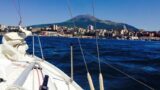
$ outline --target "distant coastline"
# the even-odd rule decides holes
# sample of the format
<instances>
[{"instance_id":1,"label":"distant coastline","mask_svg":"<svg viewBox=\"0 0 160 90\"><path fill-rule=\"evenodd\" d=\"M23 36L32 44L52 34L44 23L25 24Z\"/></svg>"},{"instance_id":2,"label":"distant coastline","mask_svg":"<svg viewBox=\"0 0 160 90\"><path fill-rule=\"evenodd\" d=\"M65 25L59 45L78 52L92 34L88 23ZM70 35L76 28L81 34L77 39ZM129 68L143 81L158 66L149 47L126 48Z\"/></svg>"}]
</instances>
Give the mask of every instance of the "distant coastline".
<instances>
[{"instance_id":1,"label":"distant coastline","mask_svg":"<svg viewBox=\"0 0 160 90\"><path fill-rule=\"evenodd\" d=\"M128 40L149 40L160 41L160 31L146 31L143 29L138 29L133 26L123 23L118 23L108 20L101 20L97 18L90 15L80 15L61 23L51 24L47 24L33 25L25 27L26 29L32 31L35 35L46 36L66 37L71 38L77 38L75 37L84 38L97 38L95 37L107 39ZM8 26L0 24L0 35L3 35L7 32L18 32L19 30L20 29L16 26ZM73 25L73 21L75 24L77 25ZM95 23L96 21L96 25L95 27Z\"/></svg>"},{"instance_id":2,"label":"distant coastline","mask_svg":"<svg viewBox=\"0 0 160 90\"><path fill-rule=\"evenodd\" d=\"M89 25L87 29L81 28L76 28L63 26L53 25L48 27L42 28L36 28L28 27L27 29L31 31L35 34L33 35L45 36L52 37L50 36L58 37L75 38L88 38L92 39L97 37L101 39L108 39L125 40L135 40L152 41L160 41L160 32L158 31L145 31L141 30L137 31L131 31L126 28L126 26L121 30L113 30L97 29L95 31L94 26L90 25ZM18 32L19 30L17 26L10 26L3 28L2 29L2 24L0 30L0 35L3 35L8 32Z\"/></svg>"}]
</instances>

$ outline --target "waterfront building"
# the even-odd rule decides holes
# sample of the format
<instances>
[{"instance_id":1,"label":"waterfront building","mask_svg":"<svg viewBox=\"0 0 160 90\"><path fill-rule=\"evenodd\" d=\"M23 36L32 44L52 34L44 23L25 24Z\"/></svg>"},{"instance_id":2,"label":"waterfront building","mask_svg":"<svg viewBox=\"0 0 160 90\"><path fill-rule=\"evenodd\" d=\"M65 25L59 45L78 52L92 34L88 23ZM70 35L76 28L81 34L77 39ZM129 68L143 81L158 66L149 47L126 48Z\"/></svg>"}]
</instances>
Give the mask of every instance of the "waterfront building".
<instances>
[{"instance_id":1,"label":"waterfront building","mask_svg":"<svg viewBox=\"0 0 160 90\"><path fill-rule=\"evenodd\" d=\"M58 26L54 24L55 25L50 26L51 30L57 31L58 30Z\"/></svg>"},{"instance_id":2,"label":"waterfront building","mask_svg":"<svg viewBox=\"0 0 160 90\"><path fill-rule=\"evenodd\" d=\"M124 24L123 28L120 33L121 35L125 35L129 33L129 31L125 25Z\"/></svg>"},{"instance_id":3,"label":"waterfront building","mask_svg":"<svg viewBox=\"0 0 160 90\"><path fill-rule=\"evenodd\" d=\"M94 26L93 25L89 25L88 28L88 30L94 30Z\"/></svg>"},{"instance_id":4,"label":"waterfront building","mask_svg":"<svg viewBox=\"0 0 160 90\"><path fill-rule=\"evenodd\" d=\"M19 29L19 27L17 26L7 26L6 29L7 32L15 31L16 33Z\"/></svg>"},{"instance_id":5,"label":"waterfront building","mask_svg":"<svg viewBox=\"0 0 160 90\"><path fill-rule=\"evenodd\" d=\"M33 32L39 32L43 29L39 28L31 28L29 29Z\"/></svg>"},{"instance_id":6,"label":"waterfront building","mask_svg":"<svg viewBox=\"0 0 160 90\"><path fill-rule=\"evenodd\" d=\"M106 32L105 28L102 33L103 38L104 37L106 33Z\"/></svg>"},{"instance_id":7,"label":"waterfront building","mask_svg":"<svg viewBox=\"0 0 160 90\"><path fill-rule=\"evenodd\" d=\"M6 26L1 24L0 25L0 30L3 31L5 30Z\"/></svg>"},{"instance_id":8,"label":"waterfront building","mask_svg":"<svg viewBox=\"0 0 160 90\"><path fill-rule=\"evenodd\" d=\"M150 37L154 37L156 34L156 32L150 32L149 35Z\"/></svg>"}]
</instances>

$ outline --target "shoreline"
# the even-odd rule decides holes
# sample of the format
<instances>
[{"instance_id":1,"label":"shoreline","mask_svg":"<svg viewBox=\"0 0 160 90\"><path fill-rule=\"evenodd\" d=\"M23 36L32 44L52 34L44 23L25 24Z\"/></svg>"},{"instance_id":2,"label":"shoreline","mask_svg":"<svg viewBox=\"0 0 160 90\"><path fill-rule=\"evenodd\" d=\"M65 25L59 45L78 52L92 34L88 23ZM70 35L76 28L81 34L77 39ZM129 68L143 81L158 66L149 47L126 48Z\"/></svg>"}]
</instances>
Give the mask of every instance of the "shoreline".
<instances>
[{"instance_id":1,"label":"shoreline","mask_svg":"<svg viewBox=\"0 0 160 90\"><path fill-rule=\"evenodd\" d=\"M160 37L137 37L140 39L131 39L121 38L117 38L107 37L109 38L105 37L101 37L97 39L101 40L122 40L135 41L160 41ZM41 37L50 37L63 38L70 38L77 39L75 38L86 39L96 39L95 37L91 36L84 36L80 37L76 36L61 36L47 35L38 35ZM0 34L1 37L3 37L3 34ZM32 34L31 36L28 37L30 37L34 36ZM38 34L34 35L35 36L38 36L36 35Z\"/></svg>"},{"instance_id":2,"label":"shoreline","mask_svg":"<svg viewBox=\"0 0 160 90\"><path fill-rule=\"evenodd\" d=\"M124 41L122 40L135 41L160 41L160 40L159 36L158 38L156 37L154 38L155 37L140 37L140 39L136 39L136 40L129 39L119 38L120 39L112 38L108 38L102 37L97 39L101 40L117 40ZM95 39L97 38L91 37L93 38L89 37L73 37L59 36L50 36L42 35L38 35L41 37L50 37L63 38L70 38L77 39L75 38L86 39ZM156 38L157 38L156 40L155 38Z\"/></svg>"}]
</instances>

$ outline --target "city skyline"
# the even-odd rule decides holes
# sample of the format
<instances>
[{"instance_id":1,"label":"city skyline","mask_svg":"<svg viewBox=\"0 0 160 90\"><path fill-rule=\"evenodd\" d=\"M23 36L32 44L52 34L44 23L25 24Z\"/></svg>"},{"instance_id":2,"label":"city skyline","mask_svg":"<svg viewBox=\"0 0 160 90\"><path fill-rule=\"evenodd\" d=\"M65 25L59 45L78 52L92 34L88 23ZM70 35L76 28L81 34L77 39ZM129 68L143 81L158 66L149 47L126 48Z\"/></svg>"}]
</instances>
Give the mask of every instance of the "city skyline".
<instances>
[{"instance_id":1,"label":"city skyline","mask_svg":"<svg viewBox=\"0 0 160 90\"><path fill-rule=\"evenodd\" d=\"M160 1L156 0L95 0L95 16L98 18L105 20L109 20L117 22L121 22L129 24L141 29L152 30L160 30L160 20L159 15L160 17L160 11L159 13L158 8L160 8ZM21 11L23 19L23 25L30 25L39 24L52 23L61 22L70 19L70 17L67 10L67 0L20 0L21 6ZM0 11L2 12L0 16L0 24L13 25L17 25L19 19L13 2L18 0L0 0ZM73 16L75 16L83 14L92 14L92 10L91 6L92 0L70 0L71 2L71 6L73 14Z\"/></svg>"}]
</instances>

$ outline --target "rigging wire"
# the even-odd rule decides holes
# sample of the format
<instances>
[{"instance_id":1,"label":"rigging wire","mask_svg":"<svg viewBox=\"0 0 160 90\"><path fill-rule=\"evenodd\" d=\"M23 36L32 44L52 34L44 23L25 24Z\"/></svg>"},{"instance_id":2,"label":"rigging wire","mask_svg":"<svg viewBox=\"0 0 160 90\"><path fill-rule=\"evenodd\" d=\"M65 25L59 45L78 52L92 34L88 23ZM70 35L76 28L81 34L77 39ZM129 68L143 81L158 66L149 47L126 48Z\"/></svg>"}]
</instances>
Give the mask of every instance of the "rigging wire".
<instances>
[{"instance_id":1,"label":"rigging wire","mask_svg":"<svg viewBox=\"0 0 160 90\"><path fill-rule=\"evenodd\" d=\"M14 6L18 15L19 19L20 19L18 25L20 26L22 23L22 18L21 9L21 5L20 0L17 0L17 3L16 0L13 0ZM34 37L34 32L32 36L32 40L33 48L32 46L33 57L35 54L35 44L34 46L35 42ZM44 57L42 48L41 41L38 35L38 41L40 46L41 56L44 61Z\"/></svg>"},{"instance_id":2,"label":"rigging wire","mask_svg":"<svg viewBox=\"0 0 160 90\"><path fill-rule=\"evenodd\" d=\"M99 48L98 37L99 39L97 31L96 32L96 46L97 52L97 56L99 67L99 71L101 74L101 64L100 57ZM94 18L95 16L95 0L92 0L92 12ZM94 23L95 31L97 28L96 21L94 21Z\"/></svg>"},{"instance_id":3,"label":"rigging wire","mask_svg":"<svg viewBox=\"0 0 160 90\"><path fill-rule=\"evenodd\" d=\"M99 48L98 37L99 35L97 34L99 34L97 30L96 24L96 20L94 20L94 25L96 33L96 42L97 56L99 69L99 82L100 90L104 90L104 85L103 76L101 72L101 64L100 57ZM95 0L92 0L92 12L94 19L95 17Z\"/></svg>"},{"instance_id":4,"label":"rigging wire","mask_svg":"<svg viewBox=\"0 0 160 90\"><path fill-rule=\"evenodd\" d=\"M38 34L37 36L40 48L41 53L41 57L44 61L44 56L42 47L41 40Z\"/></svg>"},{"instance_id":5,"label":"rigging wire","mask_svg":"<svg viewBox=\"0 0 160 90\"><path fill-rule=\"evenodd\" d=\"M132 76L119 69L112 65L108 63L104 63L108 65L106 66L108 66L113 69L117 71L131 79L135 81L144 86L145 86L151 90L156 90L154 88L150 86L139 80L138 80ZM87 52L86 53L87 55L93 57L91 58L96 58L96 57Z\"/></svg>"},{"instance_id":6,"label":"rigging wire","mask_svg":"<svg viewBox=\"0 0 160 90\"><path fill-rule=\"evenodd\" d=\"M35 42L34 37L34 33L32 31L32 52L33 58L35 55Z\"/></svg>"},{"instance_id":7,"label":"rigging wire","mask_svg":"<svg viewBox=\"0 0 160 90\"><path fill-rule=\"evenodd\" d=\"M126 73L115 67L114 66L107 63L106 63L108 66L121 73L129 78L133 80L146 87L150 89L151 90L156 90L154 88L139 80L138 80L132 76Z\"/></svg>"},{"instance_id":8,"label":"rigging wire","mask_svg":"<svg viewBox=\"0 0 160 90\"><path fill-rule=\"evenodd\" d=\"M81 42L79 37L77 37L78 41L78 42L80 49L83 59L85 66L87 72L89 72L86 60L84 54L83 48L82 47ZM69 13L71 17L72 19L73 17L73 16L70 5L70 1L68 0L67 1L67 6ZM74 29L76 29L76 25L74 20L72 20L73 26L74 24Z\"/></svg>"},{"instance_id":9,"label":"rigging wire","mask_svg":"<svg viewBox=\"0 0 160 90\"><path fill-rule=\"evenodd\" d=\"M77 37L80 48L80 49L83 59L87 73L87 77L90 88L90 90L95 90L91 76L89 72L88 68L84 54L83 48L82 47L81 42L79 38L80 37ZM71 18L73 18L73 15L72 14L70 5L69 0L67 0L67 5ZM72 23L74 24L74 29L76 29L75 21L73 19ZM81 35L81 32L80 33Z\"/></svg>"},{"instance_id":10,"label":"rigging wire","mask_svg":"<svg viewBox=\"0 0 160 90\"><path fill-rule=\"evenodd\" d=\"M148 88L152 90L153 90L155 89L145 83L139 80L138 80L130 75L126 73L115 67L114 66L107 63L106 63L108 66L121 73L129 78L130 78L135 81L142 85L143 85ZM97 55L99 63L99 70L101 74L101 66L100 62L101 64L100 59L99 48L98 39L98 35L96 32L96 39L97 51ZM95 0L92 0L92 8L93 12L92 10L93 14L93 17L95 17ZM96 26L96 21L95 22L94 21L95 31L97 27Z\"/></svg>"},{"instance_id":11,"label":"rigging wire","mask_svg":"<svg viewBox=\"0 0 160 90\"><path fill-rule=\"evenodd\" d=\"M17 0L17 4L16 5L16 0L13 0L14 6L18 15L19 19L18 25L20 26L22 24L22 20L21 7L20 0ZM18 8L17 6L18 4Z\"/></svg>"}]
</instances>

